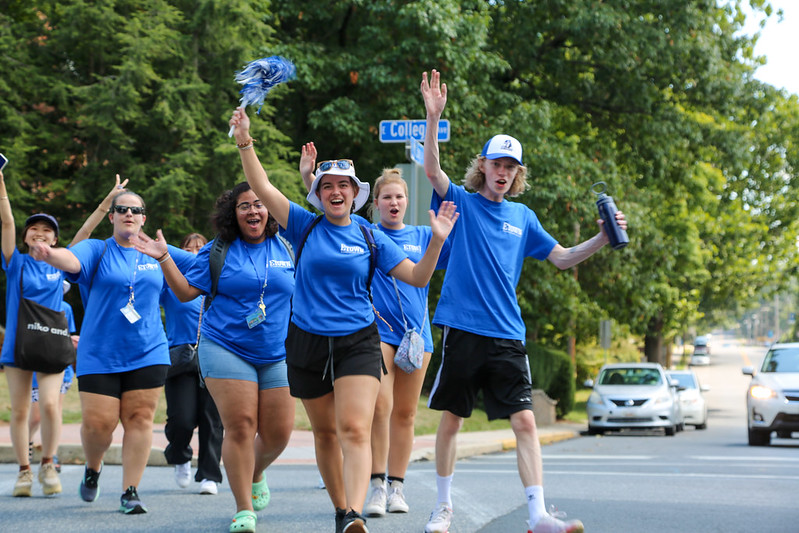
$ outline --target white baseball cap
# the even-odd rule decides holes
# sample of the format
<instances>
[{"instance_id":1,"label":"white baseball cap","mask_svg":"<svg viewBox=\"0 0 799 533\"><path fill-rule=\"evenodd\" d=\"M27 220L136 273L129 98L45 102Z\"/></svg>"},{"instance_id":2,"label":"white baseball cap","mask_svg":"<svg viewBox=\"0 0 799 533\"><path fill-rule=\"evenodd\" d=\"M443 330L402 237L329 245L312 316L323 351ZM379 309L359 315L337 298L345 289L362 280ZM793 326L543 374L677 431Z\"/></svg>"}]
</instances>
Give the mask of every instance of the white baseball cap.
<instances>
[{"instance_id":1,"label":"white baseball cap","mask_svg":"<svg viewBox=\"0 0 799 533\"><path fill-rule=\"evenodd\" d=\"M355 174L354 165L350 160L344 159L321 162L315 173L315 178L312 183L306 198L309 203L324 213L323 205L317 194L318 185L324 175L335 175L348 176L356 182L359 190L354 199L354 210L357 211L363 207L369 200L370 188L370 184L361 182Z\"/></svg>"},{"instance_id":2,"label":"white baseball cap","mask_svg":"<svg viewBox=\"0 0 799 533\"><path fill-rule=\"evenodd\" d=\"M522 147L520 142L516 139L508 135L501 134L493 137L485 144L480 155L490 159L496 159L504 157L509 157L514 159L521 165L523 165L522 158Z\"/></svg>"}]
</instances>

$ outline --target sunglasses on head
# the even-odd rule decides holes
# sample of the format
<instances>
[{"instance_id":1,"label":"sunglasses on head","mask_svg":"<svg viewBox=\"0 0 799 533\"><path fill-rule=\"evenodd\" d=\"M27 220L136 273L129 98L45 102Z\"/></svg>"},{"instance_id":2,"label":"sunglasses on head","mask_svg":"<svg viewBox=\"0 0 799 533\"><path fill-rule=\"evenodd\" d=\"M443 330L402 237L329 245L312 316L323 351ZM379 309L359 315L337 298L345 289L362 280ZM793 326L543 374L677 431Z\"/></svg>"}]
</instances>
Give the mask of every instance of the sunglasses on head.
<instances>
[{"instance_id":1,"label":"sunglasses on head","mask_svg":"<svg viewBox=\"0 0 799 533\"><path fill-rule=\"evenodd\" d=\"M320 162L317 166L317 170L322 172L326 172L335 166L336 167L342 170L347 170L353 166L353 162L348 159L342 159L338 160L332 160Z\"/></svg>"},{"instance_id":2,"label":"sunglasses on head","mask_svg":"<svg viewBox=\"0 0 799 533\"><path fill-rule=\"evenodd\" d=\"M144 214L146 208L139 206L134 206L114 205L114 211L119 214L126 214L128 210L134 215L139 215Z\"/></svg>"},{"instance_id":3,"label":"sunglasses on head","mask_svg":"<svg viewBox=\"0 0 799 533\"><path fill-rule=\"evenodd\" d=\"M247 202L243 202L237 205L236 207L240 212L244 213L248 212L251 208L255 208L257 211L265 207L260 201L257 201L253 203Z\"/></svg>"}]
</instances>

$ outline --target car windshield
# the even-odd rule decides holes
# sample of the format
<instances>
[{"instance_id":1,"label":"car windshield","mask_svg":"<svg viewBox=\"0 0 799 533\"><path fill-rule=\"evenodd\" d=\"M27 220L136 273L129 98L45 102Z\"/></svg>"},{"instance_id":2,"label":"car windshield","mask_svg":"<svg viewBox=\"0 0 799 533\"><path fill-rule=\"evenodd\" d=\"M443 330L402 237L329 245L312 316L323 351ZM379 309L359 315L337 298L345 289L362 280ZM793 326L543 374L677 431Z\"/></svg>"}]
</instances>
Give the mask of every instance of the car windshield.
<instances>
[{"instance_id":1,"label":"car windshield","mask_svg":"<svg viewBox=\"0 0 799 533\"><path fill-rule=\"evenodd\" d=\"M693 389L697 388L696 382L693 375L688 373L669 373L669 377L674 380L678 381L680 387L687 389Z\"/></svg>"},{"instance_id":2,"label":"car windshield","mask_svg":"<svg viewBox=\"0 0 799 533\"><path fill-rule=\"evenodd\" d=\"M702 336L700 336L695 338L694 345L697 346L706 346L707 344L707 338Z\"/></svg>"},{"instance_id":3,"label":"car windshield","mask_svg":"<svg viewBox=\"0 0 799 533\"><path fill-rule=\"evenodd\" d=\"M768 352L764 360L761 370L763 372L799 372L799 348L774 348Z\"/></svg>"},{"instance_id":4,"label":"car windshield","mask_svg":"<svg viewBox=\"0 0 799 533\"><path fill-rule=\"evenodd\" d=\"M657 385L662 383L660 374L655 368L612 368L610 369L605 369L600 376L599 381L599 385Z\"/></svg>"}]
</instances>

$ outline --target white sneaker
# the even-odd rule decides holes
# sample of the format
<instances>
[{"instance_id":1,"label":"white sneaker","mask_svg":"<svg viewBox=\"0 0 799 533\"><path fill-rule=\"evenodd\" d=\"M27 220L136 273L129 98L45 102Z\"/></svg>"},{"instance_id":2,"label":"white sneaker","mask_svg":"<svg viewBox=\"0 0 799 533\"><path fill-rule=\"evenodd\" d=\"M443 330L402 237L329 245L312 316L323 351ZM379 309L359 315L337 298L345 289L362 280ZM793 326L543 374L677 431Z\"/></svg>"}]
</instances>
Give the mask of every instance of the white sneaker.
<instances>
[{"instance_id":1,"label":"white sneaker","mask_svg":"<svg viewBox=\"0 0 799 533\"><path fill-rule=\"evenodd\" d=\"M435 510L432 512L429 520L425 527L425 533L447 533L452 519L453 511L451 507L444 503L439 503Z\"/></svg>"},{"instance_id":2,"label":"white sneaker","mask_svg":"<svg viewBox=\"0 0 799 533\"><path fill-rule=\"evenodd\" d=\"M559 512L555 512L551 509L550 513L543 516L527 533L584 533L584 526L580 520L575 520L563 521L566 517L565 513ZM529 520L528 525L529 528Z\"/></svg>"},{"instance_id":3,"label":"white sneaker","mask_svg":"<svg viewBox=\"0 0 799 533\"><path fill-rule=\"evenodd\" d=\"M216 495L218 492L218 487L216 482L208 479L203 479L200 483L200 489L199 493L206 495Z\"/></svg>"},{"instance_id":4,"label":"white sneaker","mask_svg":"<svg viewBox=\"0 0 799 533\"><path fill-rule=\"evenodd\" d=\"M389 486L389 492L387 501L388 503L388 512L393 513L409 513L409 507L405 499L403 492L404 483L400 481L392 481Z\"/></svg>"},{"instance_id":5,"label":"white sneaker","mask_svg":"<svg viewBox=\"0 0 799 533\"><path fill-rule=\"evenodd\" d=\"M373 478L370 483L371 487L371 492L363 509L364 516L372 517L383 516L386 512L386 503L387 499L386 486L386 481L378 478Z\"/></svg>"},{"instance_id":6,"label":"white sneaker","mask_svg":"<svg viewBox=\"0 0 799 533\"><path fill-rule=\"evenodd\" d=\"M175 480L177 484L180 488L185 488L189 486L191 482L191 460L183 464L179 464L175 465Z\"/></svg>"}]
</instances>

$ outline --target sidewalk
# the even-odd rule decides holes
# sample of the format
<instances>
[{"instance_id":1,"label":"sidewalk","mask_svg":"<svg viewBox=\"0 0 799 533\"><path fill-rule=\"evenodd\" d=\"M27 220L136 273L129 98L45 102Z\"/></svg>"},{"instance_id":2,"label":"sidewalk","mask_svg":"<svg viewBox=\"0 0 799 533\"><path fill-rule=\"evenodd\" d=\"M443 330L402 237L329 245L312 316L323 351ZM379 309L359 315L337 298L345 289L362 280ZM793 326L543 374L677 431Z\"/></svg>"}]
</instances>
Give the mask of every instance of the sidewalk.
<instances>
[{"instance_id":1,"label":"sidewalk","mask_svg":"<svg viewBox=\"0 0 799 533\"><path fill-rule=\"evenodd\" d=\"M459 432L457 454L459 459L465 457L515 449L516 441L512 431L509 429L483 432ZM287 447L275 464L315 464L315 456L312 433L307 431L294 430ZM62 464L82 464L84 460L80 437L80 424L65 424L62 429L62 435L58 455ZM544 445L576 437L585 429L583 425L570 423L557 423L538 428L540 443ZM435 434L415 437L411 461L434 461ZM166 466L163 451L167 443L162 424L154 429L153 442L148 465L153 466ZM10 440L10 433L8 425L0 425L0 463L15 463L16 459ZM120 424L114 434L113 443L103 459L106 464L121 464L122 428ZM193 461L196 465L197 440L196 432L191 444L195 454ZM34 452L34 463L38 462L40 448Z\"/></svg>"}]
</instances>

